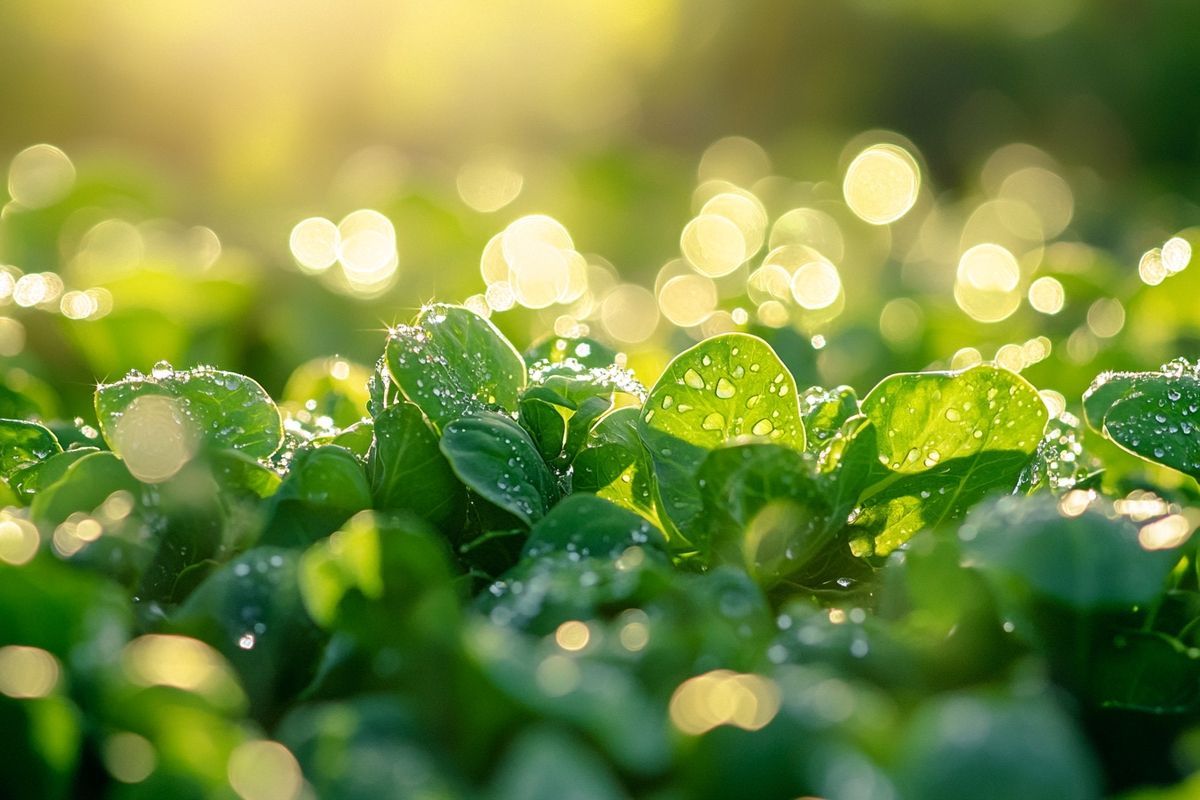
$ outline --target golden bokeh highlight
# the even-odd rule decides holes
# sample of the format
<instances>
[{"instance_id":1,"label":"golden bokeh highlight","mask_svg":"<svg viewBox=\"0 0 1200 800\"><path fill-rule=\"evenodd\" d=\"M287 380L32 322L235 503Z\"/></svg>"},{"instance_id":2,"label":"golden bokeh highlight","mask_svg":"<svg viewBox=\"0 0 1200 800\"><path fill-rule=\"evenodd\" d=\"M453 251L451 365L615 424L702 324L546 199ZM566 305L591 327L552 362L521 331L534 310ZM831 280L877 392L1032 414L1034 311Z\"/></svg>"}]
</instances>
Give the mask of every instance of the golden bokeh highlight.
<instances>
[{"instance_id":1,"label":"golden bokeh highlight","mask_svg":"<svg viewBox=\"0 0 1200 800\"><path fill-rule=\"evenodd\" d=\"M501 154L485 154L474 158L463 164L457 173L456 186L460 197L467 206L480 213L492 213L500 210L515 200L523 189L524 177L511 159Z\"/></svg>"},{"instance_id":2,"label":"golden bokeh highlight","mask_svg":"<svg viewBox=\"0 0 1200 800\"><path fill-rule=\"evenodd\" d=\"M1184 543L1192 533L1193 527L1185 516L1178 514L1172 514L1143 526L1139 531L1138 540L1142 547L1148 550L1172 549Z\"/></svg>"},{"instance_id":3,"label":"golden bokeh highlight","mask_svg":"<svg viewBox=\"0 0 1200 800\"><path fill-rule=\"evenodd\" d=\"M827 308L836 302L842 291L842 284L837 268L827 261L820 260L809 262L800 266L792 276L790 283L790 291L797 304L806 310L819 310Z\"/></svg>"},{"instance_id":4,"label":"golden bokeh highlight","mask_svg":"<svg viewBox=\"0 0 1200 800\"><path fill-rule=\"evenodd\" d=\"M724 276L736 270L748 257L745 235L734 222L725 216L702 213L688 222L681 235L680 246L682 254L697 271L710 277Z\"/></svg>"},{"instance_id":5,"label":"golden bokeh highlight","mask_svg":"<svg viewBox=\"0 0 1200 800\"><path fill-rule=\"evenodd\" d=\"M711 279L703 275L691 274L673 276L663 284L658 295L658 304L663 316L675 325L684 328L700 325L712 315L716 309L719 300L717 286Z\"/></svg>"},{"instance_id":6,"label":"golden bokeh highlight","mask_svg":"<svg viewBox=\"0 0 1200 800\"><path fill-rule=\"evenodd\" d=\"M581 651L586 648L591 638L590 628L586 622L575 620L570 620L559 625L555 632L554 636L557 646L566 651L573 652Z\"/></svg>"},{"instance_id":7,"label":"golden bokeh highlight","mask_svg":"<svg viewBox=\"0 0 1200 800\"><path fill-rule=\"evenodd\" d=\"M123 783L134 784L142 782L152 774L157 764L157 754L152 742L133 732L119 732L106 738L101 749L101 754L105 767L114 778Z\"/></svg>"},{"instance_id":8,"label":"golden bokeh highlight","mask_svg":"<svg viewBox=\"0 0 1200 800\"><path fill-rule=\"evenodd\" d=\"M908 151L898 145L883 143L868 147L855 156L847 169L843 183L843 195L847 205L855 215L869 224L884 225L897 221L911 209L917 200L920 184L920 169L916 161Z\"/></svg>"},{"instance_id":9,"label":"golden bokeh highlight","mask_svg":"<svg viewBox=\"0 0 1200 800\"><path fill-rule=\"evenodd\" d=\"M229 783L242 800L298 800L304 788L303 776L299 765L292 753L284 745L271 741L261 740L245 742L234 749L229 758L227 772Z\"/></svg>"},{"instance_id":10,"label":"golden bokeh highlight","mask_svg":"<svg viewBox=\"0 0 1200 800\"><path fill-rule=\"evenodd\" d=\"M332 221L322 217L311 217L301 221L294 226L289 238L289 245L292 256L301 268L310 272L324 272L333 266L338 260L340 237L338 227Z\"/></svg>"},{"instance_id":11,"label":"golden bokeh highlight","mask_svg":"<svg viewBox=\"0 0 1200 800\"><path fill-rule=\"evenodd\" d=\"M14 699L34 699L48 696L59 683L61 669L57 658L49 652L40 648L16 645L11 645L0 648L0 693Z\"/></svg>"},{"instance_id":12,"label":"golden bokeh highlight","mask_svg":"<svg viewBox=\"0 0 1200 800\"><path fill-rule=\"evenodd\" d=\"M36 554L41 541L38 529L31 521L15 514L10 509L0 510L0 561L13 566L21 566L29 562Z\"/></svg>"},{"instance_id":13,"label":"golden bokeh highlight","mask_svg":"<svg viewBox=\"0 0 1200 800\"><path fill-rule=\"evenodd\" d=\"M606 332L616 341L626 344L636 344L647 340L652 336L659 323L659 306L652 292L635 284L621 284L610 291L601 304L600 315L601 322Z\"/></svg>"},{"instance_id":14,"label":"golden bokeh highlight","mask_svg":"<svg viewBox=\"0 0 1200 800\"><path fill-rule=\"evenodd\" d=\"M669 716L674 726L685 734L697 736L723 725L736 727L749 731L759 730L771 722L779 711L781 696L778 686L770 679L759 675L738 673L728 670L715 670L684 681L674 692L669 704Z\"/></svg>"},{"instance_id":15,"label":"golden bokeh highlight","mask_svg":"<svg viewBox=\"0 0 1200 800\"><path fill-rule=\"evenodd\" d=\"M1033 309L1043 314L1052 315L1058 314L1063 308L1065 303L1065 291L1063 285L1055 277L1044 276L1038 278L1031 283L1028 293L1028 301Z\"/></svg>"},{"instance_id":16,"label":"golden bokeh highlight","mask_svg":"<svg viewBox=\"0 0 1200 800\"><path fill-rule=\"evenodd\" d=\"M988 323L1000 322L1016 311L1020 304L1022 295L1018 290L1021 273L1020 266L1015 257L1009 250L995 243L983 243L971 247L964 252L959 260L954 288L954 297L960 308L976 321Z\"/></svg>"},{"instance_id":17,"label":"golden bokeh highlight","mask_svg":"<svg viewBox=\"0 0 1200 800\"><path fill-rule=\"evenodd\" d=\"M1115 298L1099 298L1089 308L1087 314L1087 327L1096 336L1102 338L1113 338L1123 329L1126 319L1126 313L1123 304Z\"/></svg>"},{"instance_id":18,"label":"golden bokeh highlight","mask_svg":"<svg viewBox=\"0 0 1200 800\"><path fill-rule=\"evenodd\" d=\"M113 448L122 457L131 474L144 483L160 483L174 476L195 454L198 444L198 433L179 401L165 395L145 394L133 398L113 427Z\"/></svg>"},{"instance_id":19,"label":"golden bokeh highlight","mask_svg":"<svg viewBox=\"0 0 1200 800\"><path fill-rule=\"evenodd\" d=\"M61 149L49 144L36 144L17 153L10 163L8 174L8 193L15 203L26 209L39 209L55 204L67 196L75 184L76 170L71 160Z\"/></svg>"}]
</instances>

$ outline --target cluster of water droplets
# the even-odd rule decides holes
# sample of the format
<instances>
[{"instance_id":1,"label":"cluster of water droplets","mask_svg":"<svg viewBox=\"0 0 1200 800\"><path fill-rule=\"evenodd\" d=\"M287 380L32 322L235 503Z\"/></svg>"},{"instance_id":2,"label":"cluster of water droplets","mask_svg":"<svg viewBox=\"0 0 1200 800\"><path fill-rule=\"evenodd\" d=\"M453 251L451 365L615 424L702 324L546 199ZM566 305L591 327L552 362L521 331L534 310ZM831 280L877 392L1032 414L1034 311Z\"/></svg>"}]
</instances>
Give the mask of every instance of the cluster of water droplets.
<instances>
[{"instance_id":1,"label":"cluster of water droplets","mask_svg":"<svg viewBox=\"0 0 1200 800\"><path fill-rule=\"evenodd\" d=\"M631 395L639 402L644 402L648 391L631 370L613 364L600 367L588 367L572 356L560 361L554 362L548 359L542 359L535 362L529 367L529 382L534 385L544 385L553 378L565 378L582 385L594 386L609 391L616 391Z\"/></svg>"}]
</instances>

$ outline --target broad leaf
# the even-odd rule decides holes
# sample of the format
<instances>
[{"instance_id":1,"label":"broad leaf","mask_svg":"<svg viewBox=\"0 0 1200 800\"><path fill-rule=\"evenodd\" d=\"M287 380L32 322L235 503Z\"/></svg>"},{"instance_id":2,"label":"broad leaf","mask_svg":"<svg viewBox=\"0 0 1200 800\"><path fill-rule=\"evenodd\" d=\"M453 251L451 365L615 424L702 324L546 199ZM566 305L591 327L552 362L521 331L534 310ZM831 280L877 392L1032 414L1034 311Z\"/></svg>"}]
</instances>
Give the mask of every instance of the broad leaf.
<instances>
[{"instance_id":1,"label":"broad leaf","mask_svg":"<svg viewBox=\"0 0 1200 800\"><path fill-rule=\"evenodd\" d=\"M259 544L293 547L304 547L335 530L355 513L371 506L372 496L362 464L351 452L334 444L320 447L301 449L294 456L289 470L278 489L270 498L267 524Z\"/></svg>"},{"instance_id":2,"label":"broad leaf","mask_svg":"<svg viewBox=\"0 0 1200 800\"><path fill-rule=\"evenodd\" d=\"M769 581L802 567L826 545L835 523L824 486L816 478L812 461L793 449L768 443L751 443L716 449L703 461L698 473L704 505L704 537L695 543L706 562L727 561L743 566L753 575Z\"/></svg>"},{"instance_id":3,"label":"broad leaf","mask_svg":"<svg viewBox=\"0 0 1200 800\"><path fill-rule=\"evenodd\" d=\"M1101 796L1092 755L1073 721L1049 697L1012 699L980 693L960 693L940 696L925 703L918 710L902 740L896 770L905 796L925 800L959 800L965 796L981 800L1095 800Z\"/></svg>"},{"instance_id":4,"label":"broad leaf","mask_svg":"<svg viewBox=\"0 0 1200 800\"><path fill-rule=\"evenodd\" d=\"M695 476L707 452L741 435L803 449L806 440L794 379L764 340L746 334L734 333L713 337L680 354L670 363L647 397L640 418L640 432L653 460L660 504L675 532L691 544L700 533L698 517L703 507Z\"/></svg>"},{"instance_id":5,"label":"broad leaf","mask_svg":"<svg viewBox=\"0 0 1200 800\"><path fill-rule=\"evenodd\" d=\"M376 417L374 425L374 441L368 455L367 467L375 507L381 510L405 510L420 516L450 534L457 534L463 520L467 494L439 447L437 435L431 430L419 408L408 402L399 402L388 407Z\"/></svg>"},{"instance_id":6,"label":"broad leaf","mask_svg":"<svg viewBox=\"0 0 1200 800\"><path fill-rule=\"evenodd\" d=\"M1162 591L1164 581L1178 559L1178 551L1170 548L1147 550L1139 540L1139 526L1127 519L1110 516L1097 506L1065 513L1059 500L1043 493L1028 497L1012 496L985 503L973 510L958 532L965 565L979 570L1006 593L1018 587L1020 594L1030 593L1055 600L1079 611L1127 609L1153 601Z\"/></svg>"},{"instance_id":7,"label":"broad leaf","mask_svg":"<svg viewBox=\"0 0 1200 800\"><path fill-rule=\"evenodd\" d=\"M40 424L12 419L0 419L0 478L10 478L15 472L33 466L55 454L63 450L52 432Z\"/></svg>"},{"instance_id":8,"label":"broad leaf","mask_svg":"<svg viewBox=\"0 0 1200 800\"><path fill-rule=\"evenodd\" d=\"M516 422L500 413L482 411L449 423L439 445L455 473L472 490L485 499L529 525L542 518L558 496L558 489L554 478L530 437Z\"/></svg>"},{"instance_id":9,"label":"broad leaf","mask_svg":"<svg viewBox=\"0 0 1200 800\"><path fill-rule=\"evenodd\" d=\"M638 435L639 410L632 407L625 407L614 411L600 419L591 430L586 446L577 454L572 463L572 489L576 492L590 492L640 514L658 525L653 496L653 468Z\"/></svg>"},{"instance_id":10,"label":"broad leaf","mask_svg":"<svg viewBox=\"0 0 1200 800\"><path fill-rule=\"evenodd\" d=\"M304 610L297 580L298 552L261 546L225 564L207 577L170 619L169 630L197 638L212 646L226 658L237 672L251 702L252 712L259 718L273 719L282 709L310 680L315 669L323 636Z\"/></svg>"},{"instance_id":11,"label":"broad leaf","mask_svg":"<svg viewBox=\"0 0 1200 800\"><path fill-rule=\"evenodd\" d=\"M149 376L133 372L122 381L98 386L95 396L95 406L101 431L113 450L121 455L127 446L141 448L154 441L154 434L165 436L186 436L204 440L214 447L236 449L256 458L267 458L281 445L283 432L279 409L259 384L246 376L208 368L180 370L157 366ZM186 433L169 430L146 432L145 426L168 422L163 419L159 403L147 404L145 398L166 397L172 402L161 407L177 410L183 421L189 429Z\"/></svg>"},{"instance_id":12,"label":"broad leaf","mask_svg":"<svg viewBox=\"0 0 1200 800\"><path fill-rule=\"evenodd\" d=\"M471 411L492 405L513 410L526 381L525 365L519 353L492 323L461 307L439 304L423 309L413 324L397 326L390 332L385 354L388 371L407 398L422 410L438 429L444 429L449 423Z\"/></svg>"},{"instance_id":13,"label":"broad leaf","mask_svg":"<svg viewBox=\"0 0 1200 800\"><path fill-rule=\"evenodd\" d=\"M1126 450L1142 457L1173 468L1200 480L1200 366L1179 358L1154 372L1132 373L1105 373L1098 377L1084 394L1084 410L1089 425Z\"/></svg>"},{"instance_id":14,"label":"broad leaf","mask_svg":"<svg viewBox=\"0 0 1200 800\"><path fill-rule=\"evenodd\" d=\"M536 558L551 552L575 553L580 557L618 558L631 546L665 549L665 540L661 532L641 516L591 494L570 495L559 503L532 528L522 554L522 558Z\"/></svg>"},{"instance_id":15,"label":"broad leaf","mask_svg":"<svg viewBox=\"0 0 1200 800\"><path fill-rule=\"evenodd\" d=\"M978 366L959 373L917 373L893 375L883 380L862 400L862 411L875 427L880 465L860 499L860 508L854 522L861 531L855 552L887 554L908 540L915 532L960 517L972 506L992 491L1012 491L1041 440L1047 417L1046 407L1034 388L1017 374L991 366Z\"/></svg>"}]
</instances>

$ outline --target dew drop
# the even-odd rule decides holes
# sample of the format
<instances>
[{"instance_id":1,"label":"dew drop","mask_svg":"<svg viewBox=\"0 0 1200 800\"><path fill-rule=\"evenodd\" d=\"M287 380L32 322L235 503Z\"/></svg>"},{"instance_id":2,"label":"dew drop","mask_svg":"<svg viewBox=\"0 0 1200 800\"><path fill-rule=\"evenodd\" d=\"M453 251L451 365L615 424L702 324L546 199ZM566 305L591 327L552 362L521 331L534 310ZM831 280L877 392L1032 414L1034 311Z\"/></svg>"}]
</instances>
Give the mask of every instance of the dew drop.
<instances>
[{"instance_id":1,"label":"dew drop","mask_svg":"<svg viewBox=\"0 0 1200 800\"><path fill-rule=\"evenodd\" d=\"M718 379L715 390L716 396L722 399L728 399L733 397L736 393L736 389L733 383L724 377Z\"/></svg>"},{"instance_id":2,"label":"dew drop","mask_svg":"<svg viewBox=\"0 0 1200 800\"><path fill-rule=\"evenodd\" d=\"M694 369L690 368L685 371L683 378L686 385L695 389L705 389L704 379Z\"/></svg>"}]
</instances>

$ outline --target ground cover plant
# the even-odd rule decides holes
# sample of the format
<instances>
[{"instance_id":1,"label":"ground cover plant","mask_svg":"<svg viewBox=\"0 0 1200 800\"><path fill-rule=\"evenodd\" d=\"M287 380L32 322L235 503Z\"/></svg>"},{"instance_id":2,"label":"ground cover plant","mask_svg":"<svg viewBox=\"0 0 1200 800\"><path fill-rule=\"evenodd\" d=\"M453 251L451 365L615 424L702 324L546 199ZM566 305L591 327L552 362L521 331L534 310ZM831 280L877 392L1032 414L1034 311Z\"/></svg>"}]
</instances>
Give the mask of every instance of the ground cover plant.
<instances>
[{"instance_id":1,"label":"ground cover plant","mask_svg":"<svg viewBox=\"0 0 1200 800\"><path fill-rule=\"evenodd\" d=\"M648 388L605 343L587 338L545 337L521 353L490 321L461 306L432 304L389 332L373 373L331 359L298 390L304 411L284 413L252 377L203 366L157 365L96 388L94 423L41 418L36 401L13 389L0 396L0 712L5 791L19 797L670 798L961 798L992 798L1193 797L1200 788L1183 767L1200 736L1200 608L1192 483L1147 484L1132 462L1200 478L1200 369L1183 359L1141 372L1100 374L1081 399L1085 420L1052 408L1023 376L995 365L889 375L872 387L806 387L765 339L740 331L710 336L679 353Z\"/></svg>"}]
</instances>

